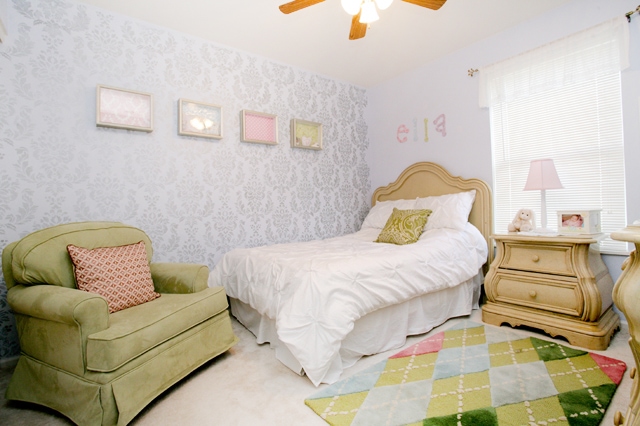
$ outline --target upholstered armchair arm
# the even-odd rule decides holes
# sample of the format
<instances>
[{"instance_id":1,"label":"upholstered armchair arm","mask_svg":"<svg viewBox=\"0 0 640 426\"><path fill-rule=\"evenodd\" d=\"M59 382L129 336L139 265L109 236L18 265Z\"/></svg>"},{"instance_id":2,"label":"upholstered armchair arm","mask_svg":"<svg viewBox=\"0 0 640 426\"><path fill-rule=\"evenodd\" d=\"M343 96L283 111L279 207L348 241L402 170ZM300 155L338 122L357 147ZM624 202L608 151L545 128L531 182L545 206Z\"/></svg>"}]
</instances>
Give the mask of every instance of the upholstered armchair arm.
<instances>
[{"instance_id":1,"label":"upholstered armchair arm","mask_svg":"<svg viewBox=\"0 0 640 426\"><path fill-rule=\"evenodd\" d=\"M17 285L9 290L7 296L8 303L15 313L50 321L69 324L78 324L82 326L88 326L94 332L108 328L109 316L107 300L99 295L80 290L51 285Z\"/></svg>"},{"instance_id":2,"label":"upholstered armchair arm","mask_svg":"<svg viewBox=\"0 0 640 426\"><path fill-rule=\"evenodd\" d=\"M52 285L16 285L7 291L7 300L16 317L20 340L21 351L36 359L66 371L81 375L85 373L85 355L88 336L109 327L109 315L107 301L102 296L80 290Z\"/></svg>"},{"instance_id":3,"label":"upholstered armchair arm","mask_svg":"<svg viewBox=\"0 0 640 426\"><path fill-rule=\"evenodd\" d=\"M176 293L180 294L191 293L195 293L203 290L209 287L207 283L208 279L209 271L208 267L204 265L184 263L150 263L152 277L156 291L160 293Z\"/></svg>"}]
</instances>

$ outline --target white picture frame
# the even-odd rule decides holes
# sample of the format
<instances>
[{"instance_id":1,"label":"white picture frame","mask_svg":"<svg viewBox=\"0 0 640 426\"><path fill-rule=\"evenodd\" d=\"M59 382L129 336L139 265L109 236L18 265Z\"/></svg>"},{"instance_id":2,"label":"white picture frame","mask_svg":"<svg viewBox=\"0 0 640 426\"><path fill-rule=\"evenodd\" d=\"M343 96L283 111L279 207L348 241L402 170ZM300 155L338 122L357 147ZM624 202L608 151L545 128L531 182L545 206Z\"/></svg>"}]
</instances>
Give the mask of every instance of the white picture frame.
<instances>
[{"instance_id":1,"label":"white picture frame","mask_svg":"<svg viewBox=\"0 0 640 426\"><path fill-rule=\"evenodd\" d=\"M153 95L149 93L125 89L102 85L97 85L96 92L96 126L102 127L151 132L153 131Z\"/></svg>"},{"instance_id":2,"label":"white picture frame","mask_svg":"<svg viewBox=\"0 0 640 426\"><path fill-rule=\"evenodd\" d=\"M178 104L178 135L218 139L223 139L223 108L219 105L184 99L179 99Z\"/></svg>"},{"instance_id":3,"label":"white picture frame","mask_svg":"<svg viewBox=\"0 0 640 426\"><path fill-rule=\"evenodd\" d=\"M247 110L241 110L241 141L246 142L274 145L278 145L278 122L277 115Z\"/></svg>"},{"instance_id":4,"label":"white picture frame","mask_svg":"<svg viewBox=\"0 0 640 426\"><path fill-rule=\"evenodd\" d=\"M291 146L294 148L298 148L316 150L323 150L322 131L322 125L323 124L294 118L291 121Z\"/></svg>"},{"instance_id":5,"label":"white picture frame","mask_svg":"<svg viewBox=\"0 0 640 426\"><path fill-rule=\"evenodd\" d=\"M582 234L597 234L601 233L601 210L583 210L577 209L575 210L565 210L557 211L558 225L558 232L563 235Z\"/></svg>"}]
</instances>

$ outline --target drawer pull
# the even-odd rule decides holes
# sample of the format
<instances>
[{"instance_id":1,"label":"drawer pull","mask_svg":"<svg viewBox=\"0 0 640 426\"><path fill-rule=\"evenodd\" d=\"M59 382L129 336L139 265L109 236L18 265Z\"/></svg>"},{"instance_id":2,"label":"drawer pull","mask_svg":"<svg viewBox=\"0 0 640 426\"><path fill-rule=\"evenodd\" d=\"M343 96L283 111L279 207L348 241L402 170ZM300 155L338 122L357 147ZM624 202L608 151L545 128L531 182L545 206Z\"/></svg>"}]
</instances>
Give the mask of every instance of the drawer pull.
<instances>
[{"instance_id":1,"label":"drawer pull","mask_svg":"<svg viewBox=\"0 0 640 426\"><path fill-rule=\"evenodd\" d=\"M535 298L537 296L537 292L532 290L532 291L529 292L529 294L531 298Z\"/></svg>"},{"instance_id":2,"label":"drawer pull","mask_svg":"<svg viewBox=\"0 0 640 426\"><path fill-rule=\"evenodd\" d=\"M630 371L630 378L633 379L635 378L636 372L636 367L633 367Z\"/></svg>"},{"instance_id":3,"label":"drawer pull","mask_svg":"<svg viewBox=\"0 0 640 426\"><path fill-rule=\"evenodd\" d=\"M617 426L624 424L624 420L625 420L620 411L617 411L614 416L614 425Z\"/></svg>"},{"instance_id":4,"label":"drawer pull","mask_svg":"<svg viewBox=\"0 0 640 426\"><path fill-rule=\"evenodd\" d=\"M538 255L533 255L532 260L533 262L537 263L540 259Z\"/></svg>"}]
</instances>

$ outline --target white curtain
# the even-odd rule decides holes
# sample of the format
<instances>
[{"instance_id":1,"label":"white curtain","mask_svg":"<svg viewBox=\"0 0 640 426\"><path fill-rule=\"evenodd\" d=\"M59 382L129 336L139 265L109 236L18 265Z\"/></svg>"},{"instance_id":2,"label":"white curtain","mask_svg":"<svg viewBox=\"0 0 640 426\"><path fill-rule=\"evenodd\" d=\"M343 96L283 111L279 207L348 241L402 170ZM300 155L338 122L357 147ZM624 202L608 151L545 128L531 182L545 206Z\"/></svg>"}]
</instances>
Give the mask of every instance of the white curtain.
<instances>
[{"instance_id":1,"label":"white curtain","mask_svg":"<svg viewBox=\"0 0 640 426\"><path fill-rule=\"evenodd\" d=\"M480 69L480 107L489 107L496 104L520 99L546 91L567 86L614 72L618 72L629 67L629 38L628 21L623 15L612 20L492 65Z\"/></svg>"}]
</instances>

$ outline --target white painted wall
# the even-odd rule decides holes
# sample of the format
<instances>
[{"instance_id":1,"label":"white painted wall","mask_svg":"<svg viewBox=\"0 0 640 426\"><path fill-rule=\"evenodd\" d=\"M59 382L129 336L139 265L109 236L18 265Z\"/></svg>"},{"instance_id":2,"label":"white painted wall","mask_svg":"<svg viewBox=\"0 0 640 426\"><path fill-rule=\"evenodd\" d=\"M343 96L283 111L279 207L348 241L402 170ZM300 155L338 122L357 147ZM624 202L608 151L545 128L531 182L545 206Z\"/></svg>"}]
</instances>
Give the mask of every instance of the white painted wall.
<instances>
[{"instance_id":1,"label":"white painted wall","mask_svg":"<svg viewBox=\"0 0 640 426\"><path fill-rule=\"evenodd\" d=\"M369 127L370 148L367 159L371 172L372 190L393 181L404 168L417 161L432 161L442 164L453 174L466 178L479 177L492 184L492 171L489 111L478 107L478 77L469 77L467 70L492 64L624 14L637 8L638 0L574 0L564 6L456 52L428 65L403 75L369 90L369 102L365 117ZM640 196L639 192L640 170L640 53L640 15L634 14L630 26L630 53L631 67L622 73L627 197L627 211L629 222L640 218ZM621 260L619 256L604 256L614 280L618 277ZM439 114L446 114L446 136L436 130L433 121ZM408 140L403 143L397 141L398 129L404 124L410 133L399 133ZM424 142L424 118L428 118L428 142Z\"/></svg>"}]
</instances>

